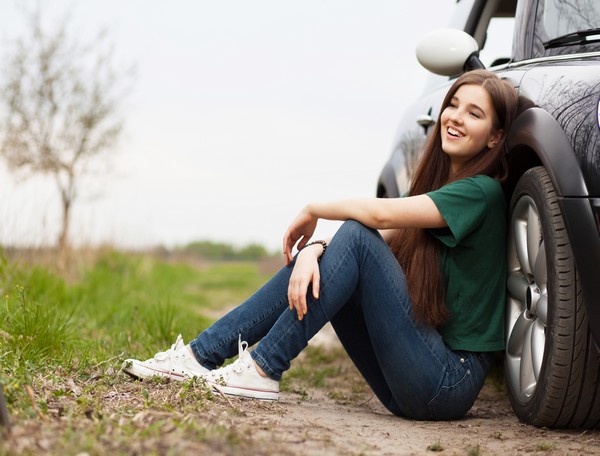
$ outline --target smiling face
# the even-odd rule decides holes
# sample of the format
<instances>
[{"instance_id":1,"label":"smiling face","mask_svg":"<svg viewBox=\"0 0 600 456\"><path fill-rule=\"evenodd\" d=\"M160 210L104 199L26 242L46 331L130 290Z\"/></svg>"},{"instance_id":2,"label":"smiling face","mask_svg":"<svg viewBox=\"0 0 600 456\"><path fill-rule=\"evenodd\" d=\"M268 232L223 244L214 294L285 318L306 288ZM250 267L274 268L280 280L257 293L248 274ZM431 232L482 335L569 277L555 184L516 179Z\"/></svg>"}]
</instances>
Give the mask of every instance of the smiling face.
<instances>
[{"instance_id":1,"label":"smiling face","mask_svg":"<svg viewBox=\"0 0 600 456\"><path fill-rule=\"evenodd\" d=\"M455 172L476 155L485 149L494 147L501 140L503 132L495 129L495 113L488 92L481 86L473 84L465 84L458 88L447 107L443 111L441 115L441 133L442 149L450 157L451 171Z\"/></svg>"}]
</instances>

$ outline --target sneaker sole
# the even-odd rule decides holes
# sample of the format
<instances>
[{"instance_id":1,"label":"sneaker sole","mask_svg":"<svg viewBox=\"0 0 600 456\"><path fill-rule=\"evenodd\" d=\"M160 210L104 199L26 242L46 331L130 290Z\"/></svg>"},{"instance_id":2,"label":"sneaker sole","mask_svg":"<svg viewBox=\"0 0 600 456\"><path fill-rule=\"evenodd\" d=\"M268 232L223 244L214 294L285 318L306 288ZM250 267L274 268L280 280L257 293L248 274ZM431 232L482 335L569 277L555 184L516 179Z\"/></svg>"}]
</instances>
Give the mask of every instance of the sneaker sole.
<instances>
[{"instance_id":1,"label":"sneaker sole","mask_svg":"<svg viewBox=\"0 0 600 456\"><path fill-rule=\"evenodd\" d=\"M216 384L211 382L206 383L218 392L228 396L255 399L266 401L278 401L278 397L279 393L275 391L270 391L251 389L232 386L225 386Z\"/></svg>"},{"instance_id":2,"label":"sneaker sole","mask_svg":"<svg viewBox=\"0 0 600 456\"><path fill-rule=\"evenodd\" d=\"M164 378L169 378L178 381L184 381L187 377L186 375L173 373L149 367L134 360L128 362L131 362L131 366L127 367L123 367L123 372L136 379L142 380L148 378L156 376Z\"/></svg>"}]
</instances>

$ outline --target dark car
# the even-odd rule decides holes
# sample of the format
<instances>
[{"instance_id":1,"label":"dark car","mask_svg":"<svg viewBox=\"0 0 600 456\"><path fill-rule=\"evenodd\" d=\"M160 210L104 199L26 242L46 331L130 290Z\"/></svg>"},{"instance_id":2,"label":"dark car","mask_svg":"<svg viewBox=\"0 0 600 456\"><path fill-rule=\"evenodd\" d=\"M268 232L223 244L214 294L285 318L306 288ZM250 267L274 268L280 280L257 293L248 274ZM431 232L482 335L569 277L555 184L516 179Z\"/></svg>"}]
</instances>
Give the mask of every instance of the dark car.
<instances>
[{"instance_id":1,"label":"dark car","mask_svg":"<svg viewBox=\"0 0 600 456\"><path fill-rule=\"evenodd\" d=\"M417 56L422 65L433 73L424 94L405 110L392 153L379 178L376 194L380 197L397 197L408 190L413 169L424 140L438 116L442 99L457 74L481 66L484 53L489 60L486 67L512 83L519 93L536 104L519 115L507 140L507 153L510 169L505 188L509 210L507 249L508 253L505 370L511 404L520 420L538 426L565 428L595 428L600 422L600 218L600 0L458 0L450 28L429 33L418 46Z\"/></svg>"}]
</instances>

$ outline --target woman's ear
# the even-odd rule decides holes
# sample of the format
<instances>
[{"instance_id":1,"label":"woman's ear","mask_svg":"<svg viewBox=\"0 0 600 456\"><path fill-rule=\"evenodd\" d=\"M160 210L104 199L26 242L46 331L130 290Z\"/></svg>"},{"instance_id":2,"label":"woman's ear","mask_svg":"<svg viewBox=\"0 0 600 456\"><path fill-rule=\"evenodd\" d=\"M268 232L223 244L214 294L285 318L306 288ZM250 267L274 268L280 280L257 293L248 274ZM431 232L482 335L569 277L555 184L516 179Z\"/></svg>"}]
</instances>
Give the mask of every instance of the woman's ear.
<instances>
[{"instance_id":1,"label":"woman's ear","mask_svg":"<svg viewBox=\"0 0 600 456\"><path fill-rule=\"evenodd\" d=\"M505 132L501 129L500 129L491 134L491 135L488 141L487 146L490 149L494 147L502 140L504 133Z\"/></svg>"}]
</instances>

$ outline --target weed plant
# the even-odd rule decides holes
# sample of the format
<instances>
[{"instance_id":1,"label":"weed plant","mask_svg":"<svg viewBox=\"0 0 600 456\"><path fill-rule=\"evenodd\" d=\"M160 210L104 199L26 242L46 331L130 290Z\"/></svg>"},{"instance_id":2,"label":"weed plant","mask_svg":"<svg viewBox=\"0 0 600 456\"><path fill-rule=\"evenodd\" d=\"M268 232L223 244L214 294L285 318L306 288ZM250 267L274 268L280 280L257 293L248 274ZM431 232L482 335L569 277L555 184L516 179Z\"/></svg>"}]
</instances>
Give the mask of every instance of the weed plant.
<instances>
[{"instance_id":1,"label":"weed plant","mask_svg":"<svg viewBox=\"0 0 600 456\"><path fill-rule=\"evenodd\" d=\"M162 262L148 256L110 252L77 274L79 279L68 282L58 274L46 268L17 264L0 255L0 286L2 301L0 308L0 381L3 385L11 415L31 414L30 385L42 378L49 378L58 372L73 379L88 378L100 366L118 369L123 359L132 356L146 358L170 346L180 332L188 341L215 319L207 313L235 305L265 281L266 277L258 275L255 263L244 263L212 266L202 270L187 265Z\"/></svg>"}]
</instances>

